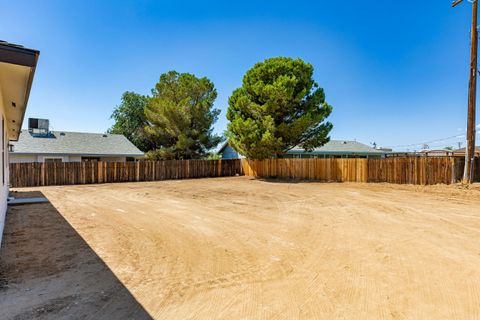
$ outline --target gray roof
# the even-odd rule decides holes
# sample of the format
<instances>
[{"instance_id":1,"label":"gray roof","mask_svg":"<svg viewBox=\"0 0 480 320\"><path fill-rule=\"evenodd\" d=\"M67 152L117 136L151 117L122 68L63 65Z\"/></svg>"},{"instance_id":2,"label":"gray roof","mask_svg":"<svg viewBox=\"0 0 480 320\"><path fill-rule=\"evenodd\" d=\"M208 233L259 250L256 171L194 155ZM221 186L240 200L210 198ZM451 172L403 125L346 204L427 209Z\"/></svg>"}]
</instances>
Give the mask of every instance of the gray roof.
<instances>
[{"instance_id":1,"label":"gray roof","mask_svg":"<svg viewBox=\"0 0 480 320\"><path fill-rule=\"evenodd\" d=\"M103 134L57 131L53 131L47 136L40 136L35 134L31 134L28 130L22 130L18 142L12 142L14 149L12 153L17 154L62 154L73 155L96 156L143 156L143 153L128 140L125 136L116 134Z\"/></svg>"},{"instance_id":2,"label":"gray roof","mask_svg":"<svg viewBox=\"0 0 480 320\"><path fill-rule=\"evenodd\" d=\"M340 140L331 140L323 146L316 148L311 152L307 152L301 148L295 147L286 153L293 154L305 153L310 154L346 154L369 155L376 154L381 155L387 153L384 151L375 149L369 146L362 143L356 141Z\"/></svg>"}]
</instances>

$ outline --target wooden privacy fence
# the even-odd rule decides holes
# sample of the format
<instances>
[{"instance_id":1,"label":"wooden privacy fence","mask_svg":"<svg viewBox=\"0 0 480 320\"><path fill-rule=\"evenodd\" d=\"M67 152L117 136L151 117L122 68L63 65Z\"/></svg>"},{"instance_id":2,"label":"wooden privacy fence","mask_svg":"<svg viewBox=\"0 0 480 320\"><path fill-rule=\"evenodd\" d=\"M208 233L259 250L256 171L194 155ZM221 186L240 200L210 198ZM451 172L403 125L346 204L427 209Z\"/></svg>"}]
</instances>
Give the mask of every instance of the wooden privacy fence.
<instances>
[{"instance_id":1,"label":"wooden privacy fence","mask_svg":"<svg viewBox=\"0 0 480 320\"><path fill-rule=\"evenodd\" d=\"M10 164L10 187L24 187L58 185L88 184L122 182L147 181L211 177L233 176L241 173L241 163L239 159L232 160L181 160L159 161L121 162L85 162L45 163L18 163Z\"/></svg>"},{"instance_id":2,"label":"wooden privacy fence","mask_svg":"<svg viewBox=\"0 0 480 320\"><path fill-rule=\"evenodd\" d=\"M182 160L160 161L122 162L34 163L22 163L10 164L10 187L25 187L59 185L86 184L145 181L152 181L193 178L232 176L239 174L263 178L278 178L312 180L332 182L384 182L400 184L448 184L462 180L464 159L451 157L396 157L383 159L297 159L239 160ZM475 181L480 181L480 159L476 159L474 167Z\"/></svg>"},{"instance_id":3,"label":"wooden privacy fence","mask_svg":"<svg viewBox=\"0 0 480 320\"><path fill-rule=\"evenodd\" d=\"M279 178L312 180L334 182L385 182L399 184L417 184L421 185L434 184L448 184L460 181L463 173L463 162L462 158L446 157L397 157L381 159L364 159L360 158L352 159L283 159L249 160L242 160L243 173L248 176L267 178ZM480 166L480 160L475 163L477 180L479 178Z\"/></svg>"}]
</instances>

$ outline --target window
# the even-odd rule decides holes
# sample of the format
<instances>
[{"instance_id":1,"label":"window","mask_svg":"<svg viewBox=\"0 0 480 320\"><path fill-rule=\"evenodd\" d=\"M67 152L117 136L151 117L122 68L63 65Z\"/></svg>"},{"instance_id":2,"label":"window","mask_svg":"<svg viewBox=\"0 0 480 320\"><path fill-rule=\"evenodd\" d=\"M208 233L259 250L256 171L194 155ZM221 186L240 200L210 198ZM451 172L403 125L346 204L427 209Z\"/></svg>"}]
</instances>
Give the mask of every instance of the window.
<instances>
[{"instance_id":1,"label":"window","mask_svg":"<svg viewBox=\"0 0 480 320\"><path fill-rule=\"evenodd\" d=\"M96 161L100 161L100 158L98 157L82 157L82 162L89 162Z\"/></svg>"},{"instance_id":2,"label":"window","mask_svg":"<svg viewBox=\"0 0 480 320\"><path fill-rule=\"evenodd\" d=\"M47 163L62 163L63 161L63 159L61 158L44 158L44 162Z\"/></svg>"}]
</instances>

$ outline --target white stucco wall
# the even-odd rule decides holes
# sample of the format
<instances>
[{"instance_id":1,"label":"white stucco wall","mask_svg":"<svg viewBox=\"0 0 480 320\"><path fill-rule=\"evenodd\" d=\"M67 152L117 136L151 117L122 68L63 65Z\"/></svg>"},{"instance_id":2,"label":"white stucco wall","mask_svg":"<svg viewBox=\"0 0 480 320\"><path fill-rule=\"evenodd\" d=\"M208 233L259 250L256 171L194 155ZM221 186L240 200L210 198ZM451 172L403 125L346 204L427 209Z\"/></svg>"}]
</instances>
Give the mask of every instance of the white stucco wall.
<instances>
[{"instance_id":1,"label":"white stucco wall","mask_svg":"<svg viewBox=\"0 0 480 320\"><path fill-rule=\"evenodd\" d=\"M1 145L0 148L0 166L5 166L5 179L3 180L1 176L2 172L0 169L0 245L1 245L4 227L7 208L8 186L9 182L8 169L8 161L3 160L1 154ZM4 147L7 155L8 151L7 144L8 146L8 140L6 136L6 132L5 128L1 127L2 125L1 121L2 117L6 119L5 113L5 109L4 109L2 92L0 86L0 133L5 137L4 139L5 143ZM2 140L0 135L0 145Z\"/></svg>"},{"instance_id":2,"label":"white stucco wall","mask_svg":"<svg viewBox=\"0 0 480 320\"><path fill-rule=\"evenodd\" d=\"M37 157L34 155L26 155L10 154L10 163L25 163L36 162Z\"/></svg>"},{"instance_id":3,"label":"white stucco wall","mask_svg":"<svg viewBox=\"0 0 480 320\"><path fill-rule=\"evenodd\" d=\"M124 162L126 161L126 157L101 157L100 159L101 161L110 162Z\"/></svg>"},{"instance_id":4,"label":"white stucco wall","mask_svg":"<svg viewBox=\"0 0 480 320\"><path fill-rule=\"evenodd\" d=\"M81 162L81 156L73 155L30 155L10 153L10 163L25 163L40 162L44 162L46 158L61 158L63 162ZM125 162L127 157L100 157L100 161L111 162Z\"/></svg>"},{"instance_id":5,"label":"white stucco wall","mask_svg":"<svg viewBox=\"0 0 480 320\"><path fill-rule=\"evenodd\" d=\"M74 162L81 162L81 156L73 156L72 155L68 156L69 160L67 161Z\"/></svg>"},{"instance_id":6,"label":"white stucco wall","mask_svg":"<svg viewBox=\"0 0 480 320\"><path fill-rule=\"evenodd\" d=\"M40 162L42 163L46 161L44 160L49 158L52 159L62 159L62 162L69 162L71 161L69 156L67 155L37 155L37 156L36 162Z\"/></svg>"}]
</instances>

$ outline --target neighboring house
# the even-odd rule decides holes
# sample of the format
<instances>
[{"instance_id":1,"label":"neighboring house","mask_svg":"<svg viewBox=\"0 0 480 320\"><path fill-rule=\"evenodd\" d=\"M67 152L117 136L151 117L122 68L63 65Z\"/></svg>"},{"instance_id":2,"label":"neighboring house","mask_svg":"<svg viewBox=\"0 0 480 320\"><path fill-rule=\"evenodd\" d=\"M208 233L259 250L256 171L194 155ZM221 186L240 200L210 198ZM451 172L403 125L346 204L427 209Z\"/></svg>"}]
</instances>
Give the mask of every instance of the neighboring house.
<instances>
[{"instance_id":1,"label":"neighboring house","mask_svg":"<svg viewBox=\"0 0 480 320\"><path fill-rule=\"evenodd\" d=\"M17 142L13 143L13 149L10 153L10 163L39 162L72 162L93 161L124 162L128 160L133 160L144 155L141 151L132 144L125 136L116 134L106 134L86 133L62 131L48 131L48 120L40 119L29 119L29 130L22 130L19 138Z\"/></svg>"},{"instance_id":2,"label":"neighboring house","mask_svg":"<svg viewBox=\"0 0 480 320\"><path fill-rule=\"evenodd\" d=\"M0 142L0 244L2 236L7 205L9 178L8 153L9 145L9 141L14 141L18 139L20 130L22 126L39 54L39 51L25 48L20 46L1 41L0 42Z\"/></svg>"},{"instance_id":3,"label":"neighboring house","mask_svg":"<svg viewBox=\"0 0 480 320\"><path fill-rule=\"evenodd\" d=\"M413 157L465 157L465 147L460 149L452 150L443 149L433 150L427 150L408 152L392 152L387 155L393 157L406 157L404 156ZM475 150L475 156L480 158L480 148L478 145Z\"/></svg>"},{"instance_id":4,"label":"neighboring house","mask_svg":"<svg viewBox=\"0 0 480 320\"><path fill-rule=\"evenodd\" d=\"M453 151L444 149L435 149L431 150L423 150L419 152L420 155L432 157L441 157L452 156L454 155Z\"/></svg>"},{"instance_id":5,"label":"neighboring house","mask_svg":"<svg viewBox=\"0 0 480 320\"><path fill-rule=\"evenodd\" d=\"M454 155L460 157L465 157L465 152L466 148L460 148L462 149L457 149L453 151ZM480 157L480 146L476 146L475 149L475 155L476 157Z\"/></svg>"},{"instance_id":6,"label":"neighboring house","mask_svg":"<svg viewBox=\"0 0 480 320\"><path fill-rule=\"evenodd\" d=\"M230 146L229 146L228 142L225 142L219 150L218 153L219 154L221 155L222 159L237 159L242 157Z\"/></svg>"},{"instance_id":7,"label":"neighboring house","mask_svg":"<svg viewBox=\"0 0 480 320\"><path fill-rule=\"evenodd\" d=\"M294 148L288 151L284 156L284 158L380 158L385 156L388 152L374 148L356 141L340 140L331 140L323 146L316 148L312 152L307 152L300 148Z\"/></svg>"},{"instance_id":8,"label":"neighboring house","mask_svg":"<svg viewBox=\"0 0 480 320\"><path fill-rule=\"evenodd\" d=\"M355 141L335 140L331 140L323 146L316 148L311 152L307 152L300 148L294 148L288 151L282 158L378 158L385 157L388 151L373 148L367 145ZM240 158L237 152L227 144L225 144L220 148L219 152L222 156L222 159L231 159Z\"/></svg>"}]
</instances>

